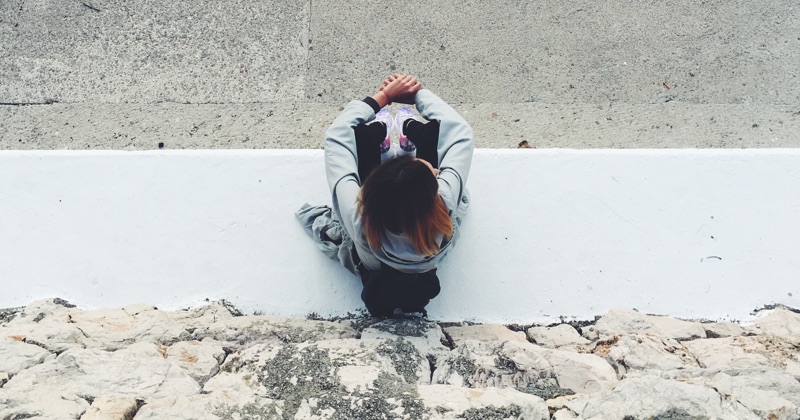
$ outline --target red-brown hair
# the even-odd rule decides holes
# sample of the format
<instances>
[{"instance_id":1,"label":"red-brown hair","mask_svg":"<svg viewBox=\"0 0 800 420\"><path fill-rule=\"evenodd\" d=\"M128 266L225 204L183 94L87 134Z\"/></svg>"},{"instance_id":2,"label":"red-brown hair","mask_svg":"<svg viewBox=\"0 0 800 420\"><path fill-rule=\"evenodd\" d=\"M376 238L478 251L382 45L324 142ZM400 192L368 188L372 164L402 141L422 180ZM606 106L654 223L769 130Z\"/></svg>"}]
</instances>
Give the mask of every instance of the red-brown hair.
<instances>
[{"instance_id":1,"label":"red-brown hair","mask_svg":"<svg viewBox=\"0 0 800 420\"><path fill-rule=\"evenodd\" d=\"M441 247L436 238L441 235L448 239L452 236L452 221L447 208L438 193L438 181L426 164L406 155L388 161L376 168L363 183L359 200L359 211L361 215L365 234L370 247L375 250L381 247L381 234L384 229L403 235L409 238L416 252L426 256L436 255Z\"/></svg>"}]
</instances>

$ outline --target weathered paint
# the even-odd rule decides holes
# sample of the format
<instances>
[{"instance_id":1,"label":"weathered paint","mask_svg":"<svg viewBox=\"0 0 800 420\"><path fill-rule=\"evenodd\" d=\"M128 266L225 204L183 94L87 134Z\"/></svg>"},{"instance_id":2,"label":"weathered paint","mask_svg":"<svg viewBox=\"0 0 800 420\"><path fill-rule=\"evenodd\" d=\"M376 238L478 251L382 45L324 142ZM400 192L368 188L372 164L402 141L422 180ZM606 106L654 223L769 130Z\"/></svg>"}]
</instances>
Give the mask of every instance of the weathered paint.
<instances>
[{"instance_id":1,"label":"weathered paint","mask_svg":"<svg viewBox=\"0 0 800 420\"><path fill-rule=\"evenodd\" d=\"M764 304L781 303L800 308L800 149L667 150L477 150L469 182L472 198L461 241L439 270L443 291L428 307L431 318L491 322L546 322L560 317L588 318L622 305L646 312L693 318L740 319ZM359 280L316 250L292 214L302 203L329 204L321 150L185 150L142 152L2 151L0 160L0 307L20 306L39 298L58 296L84 307L112 307L141 301L167 309L189 306L205 298L226 298L244 310L295 316L310 314L337 315L361 308Z\"/></svg>"}]
</instances>

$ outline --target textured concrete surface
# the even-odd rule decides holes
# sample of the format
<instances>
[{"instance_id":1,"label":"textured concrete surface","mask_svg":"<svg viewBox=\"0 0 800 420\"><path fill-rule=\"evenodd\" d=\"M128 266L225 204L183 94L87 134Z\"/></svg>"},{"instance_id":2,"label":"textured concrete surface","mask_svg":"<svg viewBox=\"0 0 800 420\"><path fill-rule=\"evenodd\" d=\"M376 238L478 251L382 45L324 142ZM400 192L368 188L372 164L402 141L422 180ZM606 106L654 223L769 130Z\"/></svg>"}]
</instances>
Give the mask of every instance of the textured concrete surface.
<instances>
[{"instance_id":1,"label":"textured concrete surface","mask_svg":"<svg viewBox=\"0 0 800 420\"><path fill-rule=\"evenodd\" d=\"M676 0L650 3L590 0L517 2L512 0L421 2L241 0L185 3L150 0L6 0L0 3L0 104L0 149L152 149L163 143L165 148L319 148L323 129L346 101L370 94L385 75L396 70L414 73L430 88L458 107L476 128L479 147L515 147L524 139L533 147L616 148L667 147L800 147L800 69L800 9L793 1L771 0L755 3ZM12 104L51 104L21 108Z\"/></svg>"},{"instance_id":2,"label":"textured concrete surface","mask_svg":"<svg viewBox=\"0 0 800 420\"><path fill-rule=\"evenodd\" d=\"M372 86L374 75L395 69L415 73L450 100L462 102L626 103L656 103L671 98L690 103L728 103L797 104L800 93L797 64L800 60L800 12L792 1L742 2L674 0L659 2L532 1L498 0L449 0L432 5L424 1L386 2L364 0L313 2L311 29L314 50L309 55L308 97L350 97Z\"/></svg>"},{"instance_id":3,"label":"textured concrete surface","mask_svg":"<svg viewBox=\"0 0 800 420\"><path fill-rule=\"evenodd\" d=\"M166 149L202 148L322 148L324 131L341 108L339 104L285 104L271 103L249 104L57 104L37 106L0 106L0 149L155 149L161 142ZM478 148L514 148L524 141L532 148L609 148L800 147L800 110L791 106L670 103L666 104L576 105L529 103L522 104L487 103L455 105L456 109L473 125Z\"/></svg>"},{"instance_id":4,"label":"textured concrete surface","mask_svg":"<svg viewBox=\"0 0 800 420\"><path fill-rule=\"evenodd\" d=\"M135 103L177 102L182 103L236 103L295 100L302 97L307 53L304 43L307 36L308 4L291 1L261 1L229 0L210 2L166 2L158 0L68 0L4 0L0 6L2 57L0 73L5 75L0 83L0 102Z\"/></svg>"}]
</instances>

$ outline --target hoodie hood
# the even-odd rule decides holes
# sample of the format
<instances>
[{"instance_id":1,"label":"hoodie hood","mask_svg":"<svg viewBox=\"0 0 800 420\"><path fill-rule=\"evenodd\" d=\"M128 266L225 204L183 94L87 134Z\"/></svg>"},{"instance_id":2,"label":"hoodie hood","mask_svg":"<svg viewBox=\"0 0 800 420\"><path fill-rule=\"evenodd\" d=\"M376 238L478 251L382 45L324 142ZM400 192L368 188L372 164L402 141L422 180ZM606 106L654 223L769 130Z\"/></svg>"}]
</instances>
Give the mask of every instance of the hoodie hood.
<instances>
[{"instance_id":1,"label":"hoodie hood","mask_svg":"<svg viewBox=\"0 0 800 420\"><path fill-rule=\"evenodd\" d=\"M403 264L416 264L434 258L446 248L447 243L442 244L445 235L439 234L436 240L442 245L440 251L436 255L430 256L421 255L416 252L410 240L404 235L394 233L385 229L381 237L381 250L388 259L396 263Z\"/></svg>"}]
</instances>

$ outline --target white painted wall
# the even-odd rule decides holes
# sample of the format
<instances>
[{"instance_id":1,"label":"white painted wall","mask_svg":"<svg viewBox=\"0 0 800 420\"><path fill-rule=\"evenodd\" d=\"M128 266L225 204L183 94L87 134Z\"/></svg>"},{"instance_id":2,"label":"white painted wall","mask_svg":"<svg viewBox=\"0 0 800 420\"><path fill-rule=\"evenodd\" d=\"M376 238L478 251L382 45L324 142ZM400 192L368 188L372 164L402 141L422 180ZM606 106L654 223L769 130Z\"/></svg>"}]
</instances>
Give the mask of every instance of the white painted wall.
<instances>
[{"instance_id":1,"label":"white painted wall","mask_svg":"<svg viewBox=\"0 0 800 420\"><path fill-rule=\"evenodd\" d=\"M477 150L469 184L473 198L461 241L440 269L443 291L428 307L431 318L491 322L547 322L559 316L589 318L621 305L647 312L694 318L740 319L764 304L781 303L800 308L800 150L714 150ZM188 150L144 152L0 151L0 307L19 306L44 297L63 297L83 307L109 307L144 301L165 309L189 306L205 298L226 298L245 310L296 316L341 314L361 308L359 280L318 251L292 215L303 202L328 203L321 150L224 151Z\"/></svg>"}]
</instances>

